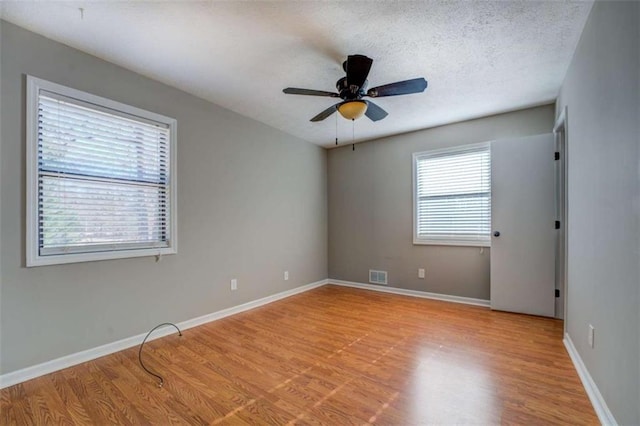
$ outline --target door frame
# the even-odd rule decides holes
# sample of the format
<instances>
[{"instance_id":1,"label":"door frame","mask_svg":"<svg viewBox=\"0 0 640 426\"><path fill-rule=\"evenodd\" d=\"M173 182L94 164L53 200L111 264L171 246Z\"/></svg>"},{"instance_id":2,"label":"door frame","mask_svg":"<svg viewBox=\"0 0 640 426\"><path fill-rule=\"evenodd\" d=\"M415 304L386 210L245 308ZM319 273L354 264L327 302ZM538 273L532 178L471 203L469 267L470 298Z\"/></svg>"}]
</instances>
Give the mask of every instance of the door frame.
<instances>
[{"instance_id":1,"label":"door frame","mask_svg":"<svg viewBox=\"0 0 640 426\"><path fill-rule=\"evenodd\" d=\"M563 280L564 288L560 290L563 292L564 298L562 317L564 321L564 332L567 333L567 318L569 299L568 286L569 288L568 273L568 257L569 251L568 242L569 238L568 215L569 204L568 203L568 159L569 155L568 132L568 106L565 106L560 112L556 120L553 128L553 132L555 136L555 148L560 154L561 167L563 188L562 187L564 208L562 209L561 216L557 218L561 223L561 228L564 234L563 255L561 258L564 262L563 269ZM556 254L556 264L559 260L559 256ZM557 188L559 183L555 182ZM558 317L557 311L555 316Z\"/></svg>"}]
</instances>

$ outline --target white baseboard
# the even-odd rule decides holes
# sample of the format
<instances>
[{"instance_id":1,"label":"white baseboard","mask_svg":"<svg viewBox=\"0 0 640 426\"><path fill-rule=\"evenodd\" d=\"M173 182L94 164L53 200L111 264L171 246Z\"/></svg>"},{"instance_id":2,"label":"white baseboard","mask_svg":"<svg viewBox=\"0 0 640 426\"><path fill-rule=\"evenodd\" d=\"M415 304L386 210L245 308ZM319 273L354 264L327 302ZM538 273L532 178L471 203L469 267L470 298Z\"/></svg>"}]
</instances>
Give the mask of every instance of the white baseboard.
<instances>
[{"instance_id":1,"label":"white baseboard","mask_svg":"<svg viewBox=\"0 0 640 426\"><path fill-rule=\"evenodd\" d=\"M144 333L130 337L97 347L72 354L59 358L12 372L0 375L0 389L4 388L47 374L85 362L129 348L140 344L147 333ZM194 327L242 312L280 300L327 284L329 280L325 279L266 297L185 321L176 324L182 331ZM157 330L147 341L154 340L176 332L173 327L165 327Z\"/></svg>"},{"instance_id":2,"label":"white baseboard","mask_svg":"<svg viewBox=\"0 0 640 426\"><path fill-rule=\"evenodd\" d=\"M334 279L328 279L328 283L343 286L370 290L401 295L451 302L486 307L490 307L490 302L489 300L450 295L435 293L413 290L377 285L354 282Z\"/></svg>"},{"instance_id":3,"label":"white baseboard","mask_svg":"<svg viewBox=\"0 0 640 426\"><path fill-rule=\"evenodd\" d=\"M584 364L571 339L568 333L565 334L563 341L569 355L580 378L587 394L602 425L607 425L616 426L617 422L608 407L598 388Z\"/></svg>"}]
</instances>

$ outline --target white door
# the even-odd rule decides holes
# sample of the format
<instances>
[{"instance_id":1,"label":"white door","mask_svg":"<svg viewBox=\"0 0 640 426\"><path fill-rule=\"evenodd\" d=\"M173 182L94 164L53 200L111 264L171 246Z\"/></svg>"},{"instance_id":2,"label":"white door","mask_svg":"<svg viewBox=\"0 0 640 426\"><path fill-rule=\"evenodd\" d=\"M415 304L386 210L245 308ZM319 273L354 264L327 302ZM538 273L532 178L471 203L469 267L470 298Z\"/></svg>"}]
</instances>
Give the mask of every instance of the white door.
<instances>
[{"instance_id":1,"label":"white door","mask_svg":"<svg viewBox=\"0 0 640 426\"><path fill-rule=\"evenodd\" d=\"M491 146L492 192L492 231L490 273L491 309L553 317L555 305L555 239L554 182L554 141L552 133L523 138L494 141Z\"/></svg>"}]
</instances>

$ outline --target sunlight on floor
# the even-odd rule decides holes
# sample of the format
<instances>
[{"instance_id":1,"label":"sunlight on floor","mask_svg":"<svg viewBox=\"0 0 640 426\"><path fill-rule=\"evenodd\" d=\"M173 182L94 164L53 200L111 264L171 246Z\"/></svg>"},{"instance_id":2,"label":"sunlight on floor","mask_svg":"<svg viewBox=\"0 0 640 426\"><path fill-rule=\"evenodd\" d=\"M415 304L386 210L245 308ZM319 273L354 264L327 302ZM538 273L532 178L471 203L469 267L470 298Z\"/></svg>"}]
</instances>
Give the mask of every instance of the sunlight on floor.
<instances>
[{"instance_id":1,"label":"sunlight on floor","mask_svg":"<svg viewBox=\"0 0 640 426\"><path fill-rule=\"evenodd\" d=\"M413 423L443 423L466 424L470 423L483 424L495 424L500 422L500 408L497 387L493 382L484 359L479 356L450 352L441 346L436 352L432 350L421 357L410 387L413 391L411 398L411 418Z\"/></svg>"}]
</instances>

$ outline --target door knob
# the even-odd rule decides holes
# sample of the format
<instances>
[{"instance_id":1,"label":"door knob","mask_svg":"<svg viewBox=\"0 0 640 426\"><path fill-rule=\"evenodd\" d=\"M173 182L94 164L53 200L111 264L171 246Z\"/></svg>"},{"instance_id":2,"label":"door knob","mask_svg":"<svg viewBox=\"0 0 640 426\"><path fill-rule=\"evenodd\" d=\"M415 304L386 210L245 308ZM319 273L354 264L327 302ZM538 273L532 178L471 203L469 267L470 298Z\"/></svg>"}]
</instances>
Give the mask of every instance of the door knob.
<instances>
[{"instance_id":1,"label":"door knob","mask_svg":"<svg viewBox=\"0 0 640 426\"><path fill-rule=\"evenodd\" d=\"M495 231L493 234L494 237L498 237L500 236L500 232L499 231Z\"/></svg>"}]
</instances>

